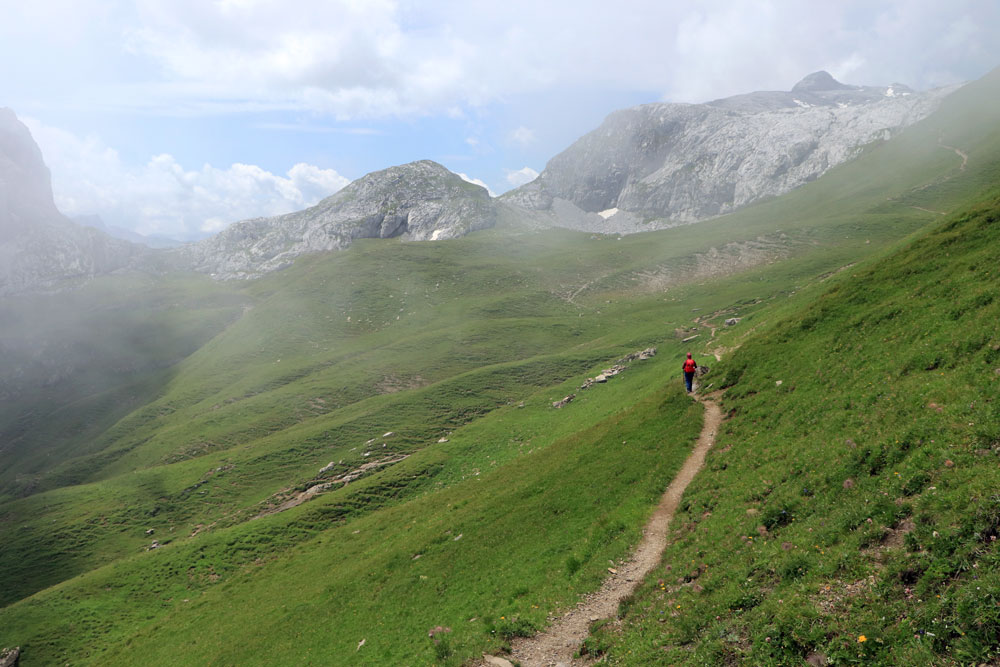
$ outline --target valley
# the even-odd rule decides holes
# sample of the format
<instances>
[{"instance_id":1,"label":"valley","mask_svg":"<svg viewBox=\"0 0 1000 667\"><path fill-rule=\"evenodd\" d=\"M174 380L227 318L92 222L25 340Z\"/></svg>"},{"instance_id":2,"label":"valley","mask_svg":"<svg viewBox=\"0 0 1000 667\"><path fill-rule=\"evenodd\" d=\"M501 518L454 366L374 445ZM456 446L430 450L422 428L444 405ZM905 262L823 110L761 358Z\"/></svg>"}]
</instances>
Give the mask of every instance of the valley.
<instances>
[{"instance_id":1,"label":"valley","mask_svg":"<svg viewBox=\"0 0 1000 667\"><path fill-rule=\"evenodd\" d=\"M0 429L5 465L0 474L0 646L22 646L21 664L236 664L472 664L484 654L507 655L593 591L635 551L647 523L702 432L704 410L684 393L678 370L685 351L712 370L699 380L723 410L716 442L669 523L663 559L610 617L588 622L581 658L616 664L780 664L833 659L836 664L962 664L996 659L996 391L1000 344L996 292L1000 166L1000 78L996 72L949 95L932 114L800 187L703 222L628 235L548 227L504 204L491 225L448 239L354 238L346 250L306 254L250 281L219 281L170 266L116 271L68 289L3 299L0 329L5 359L17 359L17 374L4 375ZM584 390L581 384L616 363L625 370ZM624 360L654 346L655 357Z\"/></svg>"}]
</instances>

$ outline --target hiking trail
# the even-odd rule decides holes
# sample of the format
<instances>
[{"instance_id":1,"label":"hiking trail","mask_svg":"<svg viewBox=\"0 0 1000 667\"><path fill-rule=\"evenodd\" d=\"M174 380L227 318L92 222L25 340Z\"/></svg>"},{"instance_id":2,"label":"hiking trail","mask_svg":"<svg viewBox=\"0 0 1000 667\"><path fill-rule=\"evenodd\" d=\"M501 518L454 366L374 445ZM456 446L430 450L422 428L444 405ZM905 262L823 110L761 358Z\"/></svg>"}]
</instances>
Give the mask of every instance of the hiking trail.
<instances>
[{"instance_id":1,"label":"hiking trail","mask_svg":"<svg viewBox=\"0 0 1000 667\"><path fill-rule=\"evenodd\" d=\"M659 565L662 553L667 543L668 525L675 513L685 489L703 465L707 452L713 445L723 415L715 399L721 391L704 397L694 396L705 407L703 427L694 448L662 496L656 509L644 528L640 543L627 562L618 566L604 582L600 589L582 598L573 609L554 619L546 630L532 637L515 639L512 643L512 654L503 658L485 655L481 664L504 667L517 660L524 667L565 667L589 665L593 661L586 658L573 658L574 654L587 636L590 623L599 619L612 618L617 614L619 601L634 592L646 575Z\"/></svg>"}]
</instances>

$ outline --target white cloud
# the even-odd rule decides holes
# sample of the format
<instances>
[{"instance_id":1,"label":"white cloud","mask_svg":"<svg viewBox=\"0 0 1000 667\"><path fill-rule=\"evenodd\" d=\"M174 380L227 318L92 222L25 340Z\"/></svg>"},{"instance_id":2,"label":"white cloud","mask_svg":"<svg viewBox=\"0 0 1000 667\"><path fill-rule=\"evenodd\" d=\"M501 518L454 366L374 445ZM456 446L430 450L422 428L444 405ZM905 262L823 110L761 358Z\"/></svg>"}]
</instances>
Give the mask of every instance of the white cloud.
<instances>
[{"instance_id":1,"label":"white cloud","mask_svg":"<svg viewBox=\"0 0 1000 667\"><path fill-rule=\"evenodd\" d=\"M151 157L144 165L129 165L124 163L117 152L93 136L81 139L71 133L24 118L50 167L56 205L67 215L99 214L106 223L150 235L160 235L186 240L220 230L233 221L254 217L278 215L310 206L345 186L349 181L335 171L301 163L295 165L282 177L255 165L237 163L223 169L206 164L199 169L187 169L166 153Z\"/></svg>"},{"instance_id":2,"label":"white cloud","mask_svg":"<svg viewBox=\"0 0 1000 667\"><path fill-rule=\"evenodd\" d=\"M901 80L917 87L963 78L960 72L972 69L981 74L1000 60L994 36L1000 28L1000 4L973 0L883 0L840 0L830 3L804 3L794 0L701 3L678 0L627 0L623 3L571 0L507 0L502 3L472 3L462 0L416 3L387 0L298 0L292 12L284 0L47 0L41 3L13 3L0 26L0 56L20 65L0 75L0 89L10 90L8 83L89 80L72 100L163 112L197 114L255 110L309 110L343 118L438 114L460 120L472 108L522 95L584 90L640 92L673 100L699 101L756 89L786 89L809 71L861 63L853 73L872 84ZM66 102L66 85L50 85ZM22 57L37 47L45 57ZM99 88L91 78L100 72Z\"/></svg>"},{"instance_id":3,"label":"white cloud","mask_svg":"<svg viewBox=\"0 0 1000 667\"><path fill-rule=\"evenodd\" d=\"M535 142L535 133L530 129L524 126L520 126L509 133L509 137L512 141L523 146L527 146Z\"/></svg>"},{"instance_id":4,"label":"white cloud","mask_svg":"<svg viewBox=\"0 0 1000 667\"><path fill-rule=\"evenodd\" d=\"M539 172L527 166L526 166L518 170L505 170L507 182L513 187L517 187L523 185L532 181L539 176Z\"/></svg>"},{"instance_id":5,"label":"white cloud","mask_svg":"<svg viewBox=\"0 0 1000 667\"><path fill-rule=\"evenodd\" d=\"M463 173L457 173L458 176L465 181L482 187L487 190L487 191L491 197L495 197L495 194L489 187L485 182L480 179L474 179Z\"/></svg>"}]
</instances>

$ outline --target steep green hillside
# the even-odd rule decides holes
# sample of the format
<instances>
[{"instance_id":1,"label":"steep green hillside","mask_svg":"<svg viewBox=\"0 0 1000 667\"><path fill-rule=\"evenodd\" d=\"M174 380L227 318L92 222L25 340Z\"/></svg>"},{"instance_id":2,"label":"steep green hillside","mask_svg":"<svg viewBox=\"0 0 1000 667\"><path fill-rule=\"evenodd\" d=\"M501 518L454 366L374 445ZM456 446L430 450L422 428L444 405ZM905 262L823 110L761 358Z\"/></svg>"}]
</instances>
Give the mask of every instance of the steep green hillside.
<instances>
[{"instance_id":1,"label":"steep green hillside","mask_svg":"<svg viewBox=\"0 0 1000 667\"><path fill-rule=\"evenodd\" d=\"M155 398L172 373L171 367L210 340L238 317L246 300L230 285L220 284L203 277L167 278L134 274L124 277L105 277L57 294L16 296L0 301L0 354L5 368L0 375L0 448L5 463L0 470L0 497L35 492L39 487L39 477L66 459L79 457L101 446L92 441L118 420Z\"/></svg>"},{"instance_id":2,"label":"steep green hillside","mask_svg":"<svg viewBox=\"0 0 1000 667\"><path fill-rule=\"evenodd\" d=\"M689 488L662 567L622 609L623 628L599 628L587 644L592 651L608 650L609 664L800 664L811 658L814 664L980 664L1000 657L1000 495L1000 302L997 289L1000 267L1000 191L984 203L957 216L902 251L844 279L808 307L749 340L723 365L724 406L730 415L701 475Z\"/></svg>"},{"instance_id":3,"label":"steep green hillside","mask_svg":"<svg viewBox=\"0 0 1000 667\"><path fill-rule=\"evenodd\" d=\"M771 435L780 418L825 419L796 373L755 381L756 373L783 367L780 320L810 321L796 312L834 284L848 285L855 264L880 256L1000 179L1000 75L960 90L936 115L798 191L712 222L621 239L566 232L525 230L516 221L455 241L424 243L370 240L341 253L313 256L255 282L212 286L200 279L173 276L159 294L157 327L110 329L102 355L136 331L165 337L135 392L112 372L104 410L91 413L79 390L58 396L36 428L22 428L10 461L31 476L2 479L8 495L0 506L0 643L25 646L24 664L174 664L180 654L199 664L457 664L518 634L530 633L581 592L595 588L608 561L623 557L699 429L699 411L680 393L676 364L691 345L710 366L742 344L726 371L705 381L731 384L728 401L765 400L761 385L781 380L782 405L739 407L732 421ZM101 305L100 290L118 290L124 303L140 302L148 286L117 276L94 290L71 293L81 314ZM579 391L583 379L652 344L660 351L652 360L623 362L627 370L606 384ZM876 404L851 403L848 412L875 429ZM783 473L777 467L757 492L759 512ZM621 649L659 658L660 649L626 637ZM813 372L824 355L803 342L802 357ZM815 496L804 492L773 521L799 511ZM784 465L765 456L744 456L741 465ZM14 428L25 407L3 414L2 429ZM884 347L922 353L915 340ZM203 314L186 315L186 303L205 303ZM929 335L954 333L941 318ZM551 404L573 392L577 399L557 410ZM731 315L743 318L735 328L721 324ZM872 443L847 435L865 452ZM878 364L865 377L890 369Z\"/></svg>"}]
</instances>

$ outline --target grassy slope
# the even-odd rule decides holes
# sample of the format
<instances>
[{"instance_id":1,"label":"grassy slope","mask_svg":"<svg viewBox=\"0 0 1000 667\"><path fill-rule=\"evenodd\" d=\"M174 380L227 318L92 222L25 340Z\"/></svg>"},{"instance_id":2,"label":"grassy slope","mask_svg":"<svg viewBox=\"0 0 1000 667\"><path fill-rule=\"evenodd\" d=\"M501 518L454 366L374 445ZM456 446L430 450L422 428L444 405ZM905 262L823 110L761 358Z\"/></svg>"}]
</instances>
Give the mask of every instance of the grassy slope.
<instances>
[{"instance_id":1,"label":"grassy slope","mask_svg":"<svg viewBox=\"0 0 1000 667\"><path fill-rule=\"evenodd\" d=\"M453 628L446 649L464 655L540 625L547 613L598 582L609 558L616 558L638 539L638 529L657 495L679 466L698 430L700 410L676 389L608 414L607 403L622 405L660 385L662 369L652 363L630 369L602 394L592 390L559 412L560 419L576 423L572 436L547 433L552 408L529 396L523 409L512 405L455 434L447 443L420 451L379 478L372 477L284 513L208 533L105 567L5 609L4 635L30 637L27 657L41 665L63 660L132 665L139 654L145 660L170 665L180 652L193 663L249 664L279 650L282 664L355 663L356 643L366 637L367 650L357 661L397 664L403 659L430 663L438 654L425 633L438 623ZM345 513L345 496L377 504L398 485L410 485L416 475L423 491L416 498L355 519Z\"/></svg>"},{"instance_id":2,"label":"grassy slope","mask_svg":"<svg viewBox=\"0 0 1000 667\"><path fill-rule=\"evenodd\" d=\"M532 496L585 472L626 510L600 554L615 557L624 552L656 495L648 490L672 471L673 457L631 471L641 482L634 488L614 484L604 473L617 472L606 445L624 434L640 462L658 411L677 416L662 390L681 348L673 329L689 330L694 303L706 314L741 314L750 332L817 292L816 277L858 260L938 217L922 209L944 210L979 190L992 173L985 157L958 171L959 158L937 141L976 152L948 133L964 107L956 102L951 109L792 195L707 224L617 240L561 232L517 233L501 230L441 244L362 243L347 253L310 258L245 290L254 309L177 367L160 397L95 438L88 457L68 461L38 482L50 491L5 504L1 568L8 602L106 563L120 561L0 611L0 640L27 644L38 665L73 651L97 661L120 655L129 642L142 644L147 652L189 650L184 638L222 611L244 627L260 621L230 610L227 600L264 597L279 615L268 575L248 576L258 559L290 574L282 603L310 609L319 582L345 596L357 577L320 578L317 574L355 567L384 578L387 561L398 565L414 555L412 543L373 541L349 565L315 547L357 522L418 521L413 539L444 542L434 522L420 529L419 519L465 497L471 517L504 517L525 545L512 552L517 566L491 590L456 587L441 599L448 623L472 609L491 609L492 629L502 636L519 630L499 623L497 601L508 599L527 629L597 580L601 565L589 544L603 530L610 507L564 503L578 524L538 521L531 502L496 503L515 487ZM342 460L341 473L361 463L366 440L394 430L383 451L411 453L410 459L280 516L245 523L271 493L307 486L326 462ZM619 379L637 383L628 394L605 386L557 412L546 405L619 356L661 340L661 357ZM762 235L777 243L776 263L745 267L737 277L719 279L702 272L709 249ZM394 588L380 579L377 594L335 625L371 626L393 609L418 610L426 601L413 586ZM420 621L398 620L371 660L437 655ZM489 628L466 632L453 626L454 635L439 652L459 660L493 641ZM478 550L456 576L475 577L501 556ZM236 661L233 642L204 640L204 656ZM982 122L961 125L984 157L995 147L983 139ZM168 601L203 590L207 607L177 608ZM295 616L260 636L290 642L287 628L305 625ZM120 560L148 545L145 529L153 526L165 549ZM333 638L317 623L303 647L318 650ZM618 413L643 416L603 441ZM720 332L712 346L736 344L737 331ZM551 544L556 554L535 564L537 546ZM671 449L691 436L683 430L665 437ZM568 443L591 443L583 460ZM544 465L527 465L521 456L544 456ZM455 432L446 446L430 445L447 432ZM521 594L518 578L536 582ZM192 554L206 554L189 573ZM341 649L357 639L336 636ZM186 538L198 525L211 530Z\"/></svg>"},{"instance_id":3,"label":"grassy slope","mask_svg":"<svg viewBox=\"0 0 1000 667\"><path fill-rule=\"evenodd\" d=\"M13 297L0 302L0 352L6 365L0 380L0 438L5 465L0 470L0 498L37 490L40 475L63 460L93 451L92 440L130 412L154 399L171 375L170 367L206 343L239 316L245 301L231 285L222 285L202 277L163 279L137 274L99 279L78 288L53 295Z\"/></svg>"},{"instance_id":4,"label":"grassy slope","mask_svg":"<svg viewBox=\"0 0 1000 667\"><path fill-rule=\"evenodd\" d=\"M996 541L1000 527L998 456L1000 452L1000 301L996 300L1000 257L1000 198L1000 194L958 215L903 250L845 278L813 304L750 340L724 365L725 408L731 414L707 463L707 470L689 488L663 566L623 608L623 629L599 628L588 642L592 651L609 649L610 664L800 664L813 653L839 664L963 664L984 662L1000 656L1000 553Z\"/></svg>"}]
</instances>

